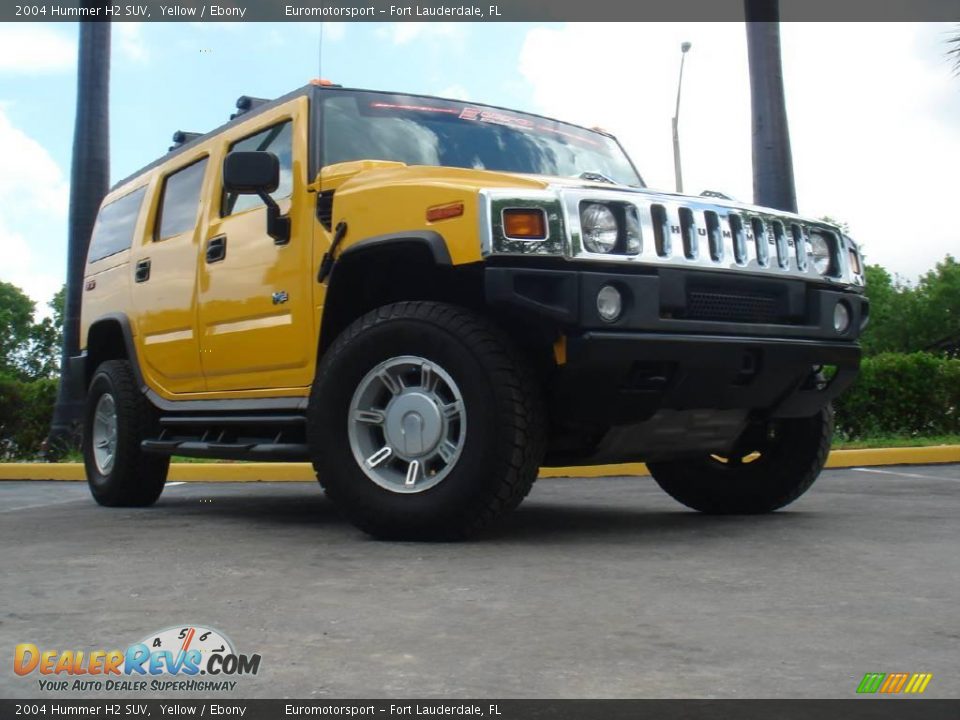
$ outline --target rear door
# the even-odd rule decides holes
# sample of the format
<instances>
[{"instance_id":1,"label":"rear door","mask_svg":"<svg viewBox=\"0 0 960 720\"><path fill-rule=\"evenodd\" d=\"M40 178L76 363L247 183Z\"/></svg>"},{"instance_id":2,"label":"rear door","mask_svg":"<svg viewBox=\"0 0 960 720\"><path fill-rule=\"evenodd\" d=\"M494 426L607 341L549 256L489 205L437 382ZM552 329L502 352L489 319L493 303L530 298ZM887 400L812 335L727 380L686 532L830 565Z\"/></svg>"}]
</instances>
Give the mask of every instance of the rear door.
<instances>
[{"instance_id":1,"label":"rear door","mask_svg":"<svg viewBox=\"0 0 960 720\"><path fill-rule=\"evenodd\" d=\"M201 362L209 391L297 388L307 387L312 380L316 345L311 307L315 263L312 257L313 195L307 192L307 146L308 98L300 97L256 116L225 133L216 168L216 183L199 260L199 319L201 338ZM273 152L280 160L281 180L272 196L291 221L291 237L287 244L278 244L267 234L265 206L256 195L229 195L222 191L222 158L232 150Z\"/></svg>"},{"instance_id":2,"label":"rear door","mask_svg":"<svg viewBox=\"0 0 960 720\"><path fill-rule=\"evenodd\" d=\"M136 246L131 256L132 294L141 366L153 386L172 394L200 392L206 388L200 363L197 324L196 267L201 232L198 223L209 195L211 159L205 151L195 151L186 155L181 162L157 177L150 188L154 199L143 242Z\"/></svg>"}]
</instances>

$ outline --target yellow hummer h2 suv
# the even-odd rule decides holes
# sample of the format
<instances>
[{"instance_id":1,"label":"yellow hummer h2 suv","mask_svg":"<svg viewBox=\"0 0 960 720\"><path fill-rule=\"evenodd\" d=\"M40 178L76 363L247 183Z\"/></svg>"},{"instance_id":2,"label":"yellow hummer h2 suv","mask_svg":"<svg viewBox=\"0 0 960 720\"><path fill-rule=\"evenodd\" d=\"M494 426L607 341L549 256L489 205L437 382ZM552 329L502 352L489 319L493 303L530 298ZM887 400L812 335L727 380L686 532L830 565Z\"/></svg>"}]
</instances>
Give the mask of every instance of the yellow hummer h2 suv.
<instances>
[{"instance_id":1,"label":"yellow hummer h2 suv","mask_svg":"<svg viewBox=\"0 0 960 720\"><path fill-rule=\"evenodd\" d=\"M273 101L242 97L231 121L207 134L178 133L170 153L115 186L103 203L90 244L82 307L81 355L70 362L71 377L87 389L83 455L92 495L104 506L143 506L158 500L172 455L259 460L311 460L328 497L359 527L381 538L457 538L477 530L520 504L543 466L645 461L656 480L674 499L710 513L766 513L792 502L812 484L823 466L832 435L831 399L852 382L859 364L858 336L867 318L860 251L837 227L711 196L684 196L649 190L614 136L530 114L459 101L343 88L318 81Z\"/></svg>"}]
</instances>

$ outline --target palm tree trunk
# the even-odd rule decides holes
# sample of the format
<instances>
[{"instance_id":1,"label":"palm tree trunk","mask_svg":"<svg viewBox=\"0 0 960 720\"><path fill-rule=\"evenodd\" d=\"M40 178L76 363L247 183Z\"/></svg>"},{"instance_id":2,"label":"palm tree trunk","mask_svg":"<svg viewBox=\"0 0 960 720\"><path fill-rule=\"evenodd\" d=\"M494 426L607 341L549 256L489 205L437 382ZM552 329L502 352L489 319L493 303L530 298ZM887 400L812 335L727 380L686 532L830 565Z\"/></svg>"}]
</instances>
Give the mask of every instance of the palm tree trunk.
<instances>
[{"instance_id":1,"label":"palm tree trunk","mask_svg":"<svg viewBox=\"0 0 960 720\"><path fill-rule=\"evenodd\" d=\"M109 179L109 114L110 22L81 22L79 31L77 105L72 155L69 215L67 271L60 381L48 445L55 452L69 446L82 416L83 388L69 381L69 358L79 354L79 330L82 284L88 246L100 204L108 189ZM83 5L94 4L89 0L84 0Z\"/></svg>"},{"instance_id":2,"label":"palm tree trunk","mask_svg":"<svg viewBox=\"0 0 960 720\"><path fill-rule=\"evenodd\" d=\"M754 202L759 205L794 212L797 208L790 141L785 104L779 26L779 8L777 0L745 0L752 115L752 143Z\"/></svg>"}]
</instances>

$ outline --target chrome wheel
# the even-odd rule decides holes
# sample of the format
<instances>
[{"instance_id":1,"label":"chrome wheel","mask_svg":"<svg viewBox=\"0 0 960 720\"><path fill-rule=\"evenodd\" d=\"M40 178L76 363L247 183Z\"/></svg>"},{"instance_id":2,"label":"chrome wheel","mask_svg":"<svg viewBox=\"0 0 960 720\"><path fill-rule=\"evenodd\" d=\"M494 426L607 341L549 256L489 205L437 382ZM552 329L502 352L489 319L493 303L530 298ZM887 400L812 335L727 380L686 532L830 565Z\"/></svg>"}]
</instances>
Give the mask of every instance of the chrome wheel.
<instances>
[{"instance_id":1,"label":"chrome wheel","mask_svg":"<svg viewBox=\"0 0 960 720\"><path fill-rule=\"evenodd\" d=\"M94 460L98 471L103 475L107 475L112 471L115 461L117 445L117 417L115 400L111 394L105 392L99 399L95 410L92 431L92 440Z\"/></svg>"},{"instance_id":2,"label":"chrome wheel","mask_svg":"<svg viewBox=\"0 0 960 720\"><path fill-rule=\"evenodd\" d=\"M466 431L466 414L460 390L449 374L434 362L418 356L400 356L380 363L362 379L352 397L348 418L348 438L353 456L366 475L379 486L396 493L418 493L434 487L447 477L462 452Z\"/></svg>"}]
</instances>

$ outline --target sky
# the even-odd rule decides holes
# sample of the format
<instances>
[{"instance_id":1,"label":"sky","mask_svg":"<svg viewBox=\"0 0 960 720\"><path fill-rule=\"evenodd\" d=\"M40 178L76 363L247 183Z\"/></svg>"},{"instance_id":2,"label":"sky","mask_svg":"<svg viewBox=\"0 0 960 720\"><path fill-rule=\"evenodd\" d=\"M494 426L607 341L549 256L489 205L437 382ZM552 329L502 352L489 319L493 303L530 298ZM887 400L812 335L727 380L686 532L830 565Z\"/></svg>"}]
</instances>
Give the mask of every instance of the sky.
<instances>
[{"instance_id":1,"label":"sky","mask_svg":"<svg viewBox=\"0 0 960 720\"><path fill-rule=\"evenodd\" d=\"M607 129L617 135L651 188L674 189L671 130L682 41L692 42L684 70L680 123L684 186L693 195L710 188L747 202L752 200L749 84L743 23L550 24L478 23L333 23L114 23L111 86L111 177L114 182L165 153L174 130L205 131L225 122L240 94L274 98L321 75L345 86L430 94L504 106ZM953 25L892 23L785 23L781 28L787 106L800 214L815 217L828 215L849 225L850 234L865 248L867 260L913 280L949 253L960 251L960 83L944 53ZM21 286L38 304L39 311L64 281L70 157L75 107L77 24L0 24L0 279Z\"/></svg>"}]
</instances>

